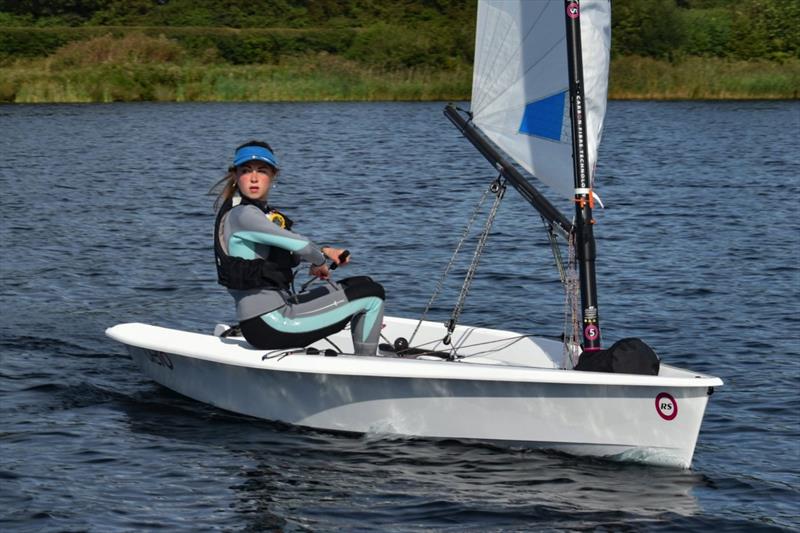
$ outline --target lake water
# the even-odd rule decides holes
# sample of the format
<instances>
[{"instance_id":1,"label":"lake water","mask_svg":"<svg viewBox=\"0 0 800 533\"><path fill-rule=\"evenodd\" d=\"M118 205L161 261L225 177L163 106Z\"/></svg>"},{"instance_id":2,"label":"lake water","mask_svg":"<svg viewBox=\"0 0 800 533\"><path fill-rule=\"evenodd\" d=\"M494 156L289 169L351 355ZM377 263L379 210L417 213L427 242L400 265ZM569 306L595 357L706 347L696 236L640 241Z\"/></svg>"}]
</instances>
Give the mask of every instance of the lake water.
<instances>
[{"instance_id":1,"label":"lake water","mask_svg":"<svg viewBox=\"0 0 800 533\"><path fill-rule=\"evenodd\" d=\"M299 229L319 242L342 244L354 253L349 274L370 274L387 287L387 314L419 317L476 203L493 177L490 167L442 115L442 103L300 104L141 104L0 106L0 241L2 248L0 387L0 529L17 531L250 530L325 531L732 530L797 530L800 526L800 420L799 367L800 225L795 204L800 192L799 104L795 102L677 103L611 102L598 169L599 192L607 208L597 212L599 300L606 345L624 336L642 336L669 363L722 377L726 383L712 396L690 471L571 457L546 451L510 450L453 441L332 435L234 415L178 396L146 379L103 329L120 322L138 321L203 332L233 319L232 301L215 280L211 243L213 213L208 188L223 174L236 144L254 138L271 141L285 165L271 201L293 216ZM540 219L511 189L502 204L461 322L557 336L562 331L564 298ZM446 320L461 282L456 272L430 316Z\"/></svg>"}]
</instances>

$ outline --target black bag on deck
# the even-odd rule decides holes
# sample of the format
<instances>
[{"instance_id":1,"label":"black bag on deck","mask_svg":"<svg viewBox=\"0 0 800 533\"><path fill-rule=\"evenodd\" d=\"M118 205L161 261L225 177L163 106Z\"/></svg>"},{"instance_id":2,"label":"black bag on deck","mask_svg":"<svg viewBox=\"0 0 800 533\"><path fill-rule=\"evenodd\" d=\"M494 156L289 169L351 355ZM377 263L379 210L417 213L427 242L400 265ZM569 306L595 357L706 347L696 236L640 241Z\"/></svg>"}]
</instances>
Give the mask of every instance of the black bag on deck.
<instances>
[{"instance_id":1,"label":"black bag on deck","mask_svg":"<svg viewBox=\"0 0 800 533\"><path fill-rule=\"evenodd\" d=\"M625 338L616 342L608 349L582 353L574 370L601 372L652 375L658 375L660 364L659 357L645 342L638 338Z\"/></svg>"}]
</instances>

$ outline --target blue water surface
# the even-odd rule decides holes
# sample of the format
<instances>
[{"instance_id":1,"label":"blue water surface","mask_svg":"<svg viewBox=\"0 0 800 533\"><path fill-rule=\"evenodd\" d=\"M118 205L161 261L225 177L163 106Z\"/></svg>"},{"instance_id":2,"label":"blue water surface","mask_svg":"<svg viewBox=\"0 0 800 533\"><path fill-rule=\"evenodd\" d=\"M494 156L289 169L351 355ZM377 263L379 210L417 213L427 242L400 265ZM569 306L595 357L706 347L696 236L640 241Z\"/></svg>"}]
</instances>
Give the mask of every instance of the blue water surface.
<instances>
[{"instance_id":1,"label":"blue water surface","mask_svg":"<svg viewBox=\"0 0 800 533\"><path fill-rule=\"evenodd\" d=\"M572 457L545 451L510 450L463 442L328 434L234 415L178 396L146 379L103 329L133 320L206 333L234 316L229 295L216 284L211 243L213 211L208 189L224 173L236 144L254 138L271 141L284 166L271 200L295 220L298 230L325 244L340 244L354 253L349 275L369 274L386 286L389 315L419 317L476 203L494 177L491 168L441 114L442 103L145 104L0 106L0 269L0 528L6 531L263 530L308 531L797 530L800 472L799 357L800 225L798 218L800 104L796 102L611 102L598 167L598 190L607 209L597 211L599 301L606 345L627 335L645 338L668 363L720 376L726 382L711 398L690 471ZM509 191L500 209L462 318L463 323L544 334L562 333L565 299L540 218L514 191ZM430 313L432 320L447 320L458 292L466 256ZM553 199L568 213L570 202Z\"/></svg>"}]
</instances>

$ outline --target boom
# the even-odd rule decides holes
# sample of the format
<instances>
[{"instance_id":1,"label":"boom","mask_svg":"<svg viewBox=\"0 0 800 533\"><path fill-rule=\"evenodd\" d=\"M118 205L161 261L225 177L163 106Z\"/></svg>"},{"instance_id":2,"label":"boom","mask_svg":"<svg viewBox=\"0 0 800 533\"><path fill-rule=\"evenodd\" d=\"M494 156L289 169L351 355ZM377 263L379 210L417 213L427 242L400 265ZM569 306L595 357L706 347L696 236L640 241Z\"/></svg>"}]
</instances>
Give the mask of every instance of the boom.
<instances>
[{"instance_id":1,"label":"boom","mask_svg":"<svg viewBox=\"0 0 800 533\"><path fill-rule=\"evenodd\" d=\"M478 129L461 115L453 104L448 104L443 111L445 115L479 151L506 179L541 215L551 227L567 240L573 230L573 226L559 210L554 206L512 165L510 161L491 145L489 141L480 133Z\"/></svg>"}]
</instances>

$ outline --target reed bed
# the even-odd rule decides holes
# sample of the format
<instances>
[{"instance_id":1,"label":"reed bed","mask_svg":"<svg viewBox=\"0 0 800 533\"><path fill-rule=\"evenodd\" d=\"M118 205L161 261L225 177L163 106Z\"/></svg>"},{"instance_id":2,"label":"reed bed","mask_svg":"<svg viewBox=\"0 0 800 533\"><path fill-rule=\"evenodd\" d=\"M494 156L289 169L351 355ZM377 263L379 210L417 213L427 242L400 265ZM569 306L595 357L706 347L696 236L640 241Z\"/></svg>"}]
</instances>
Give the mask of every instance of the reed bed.
<instances>
[{"instance_id":1,"label":"reed bed","mask_svg":"<svg viewBox=\"0 0 800 533\"><path fill-rule=\"evenodd\" d=\"M471 66L455 61L450 68L380 68L325 52L281 56L266 64L234 65L223 61L214 50L191 55L176 41L159 36L132 33L120 36L106 35L67 44L45 58L16 60L0 66L0 103L61 103L139 101L314 101L468 100L471 88ZM800 88L800 60L793 58L780 62L731 60L693 57L671 62L639 57L623 56L612 60L609 95L613 99L797 99Z\"/></svg>"},{"instance_id":2,"label":"reed bed","mask_svg":"<svg viewBox=\"0 0 800 533\"><path fill-rule=\"evenodd\" d=\"M33 70L28 67L8 67L0 69L0 101L19 103L53 103L147 101L363 101L405 100L422 101L463 99L470 91L469 72L435 72L416 70L381 72L356 67L344 68L325 68L318 65L284 65L236 66L225 65L197 66L152 65L118 65L83 67L62 71Z\"/></svg>"},{"instance_id":3,"label":"reed bed","mask_svg":"<svg viewBox=\"0 0 800 533\"><path fill-rule=\"evenodd\" d=\"M680 61L669 62L639 57L619 57L612 62L609 98L616 99L668 100L698 99L719 100L754 99L798 99L800 95L800 59L791 59L780 62L757 61L734 61L717 58L688 57Z\"/></svg>"}]
</instances>

